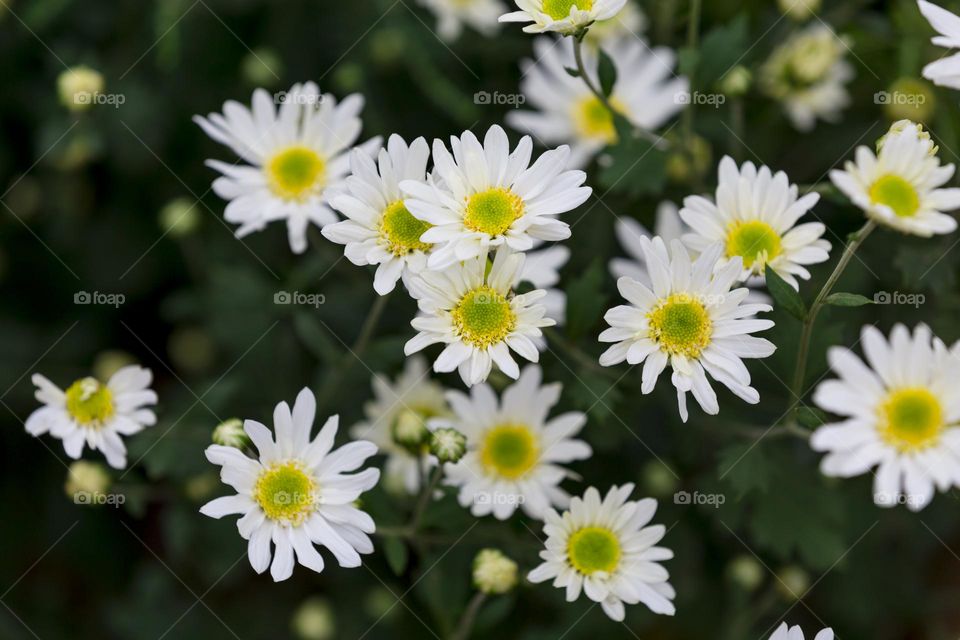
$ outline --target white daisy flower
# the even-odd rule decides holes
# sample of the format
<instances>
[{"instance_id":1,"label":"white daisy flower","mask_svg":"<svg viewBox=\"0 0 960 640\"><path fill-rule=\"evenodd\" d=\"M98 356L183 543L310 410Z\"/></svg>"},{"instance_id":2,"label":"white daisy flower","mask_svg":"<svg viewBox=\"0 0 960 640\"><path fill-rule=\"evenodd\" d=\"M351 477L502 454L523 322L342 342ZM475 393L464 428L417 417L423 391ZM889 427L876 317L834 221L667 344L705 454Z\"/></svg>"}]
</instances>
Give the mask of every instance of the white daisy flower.
<instances>
[{"instance_id":1,"label":"white daisy flower","mask_svg":"<svg viewBox=\"0 0 960 640\"><path fill-rule=\"evenodd\" d=\"M453 41L459 38L465 25L471 27L483 35L489 37L494 36L499 30L500 25L498 19L504 10L504 5L498 0L419 0L419 4L431 10L436 16L438 21L437 26L438 35L445 41Z\"/></svg>"},{"instance_id":2,"label":"white daisy flower","mask_svg":"<svg viewBox=\"0 0 960 640\"><path fill-rule=\"evenodd\" d=\"M381 472L372 468L351 474L378 451L375 444L357 440L331 452L338 427L337 415L328 419L314 439L310 438L316 410L315 397L306 387L298 394L292 412L286 401L276 405L273 418L276 440L266 425L247 419L244 426L260 456L255 460L232 448L213 444L204 451L208 460L222 467L221 479L239 493L211 500L200 509L202 514L218 519L227 515L242 515L237 524L241 537L248 540L248 557L254 570L261 574L269 567L274 581L283 581L292 575L295 561L318 573L324 569L324 560L313 545L324 545L343 567L359 567L361 562L360 554L370 554L374 548L368 535L376 530L370 515L352 506L360 495L376 485Z\"/></svg>"},{"instance_id":3,"label":"white daisy flower","mask_svg":"<svg viewBox=\"0 0 960 640\"><path fill-rule=\"evenodd\" d=\"M641 249L640 240L645 237L650 238L658 236L668 245L690 230L679 217L679 208L671 201L662 201L656 210L653 234L633 218L618 217L615 223L615 232L617 239L629 258L612 258L609 263L609 270L615 278L628 277L645 284L652 282L645 264L645 257Z\"/></svg>"},{"instance_id":4,"label":"white daisy flower","mask_svg":"<svg viewBox=\"0 0 960 640\"><path fill-rule=\"evenodd\" d=\"M551 506L566 508L570 497L559 485L564 479L575 476L561 465L589 458L593 451L585 442L574 438L586 423L586 414L572 411L548 420L548 413L559 400L562 388L560 383L542 385L542 371L538 365L526 365L517 382L505 388L500 401L487 383L474 386L470 395L450 390L447 397L455 414L451 424L467 437L468 451L458 463L445 465L445 484L459 487L458 502L475 516L481 517L492 513L499 521L509 518L519 506L529 517L541 519Z\"/></svg>"},{"instance_id":5,"label":"white daisy flower","mask_svg":"<svg viewBox=\"0 0 960 640\"><path fill-rule=\"evenodd\" d=\"M323 227L322 233L328 240L345 245L345 256L356 265L378 265L374 281L374 288L378 294L385 295L394 289L398 280L419 272L427 265L427 252L433 247L419 239L431 225L414 217L406 208L399 186L400 182L406 180L425 181L430 153L429 146L423 138L416 139L409 146L399 135L391 135L387 147L379 151L378 166L368 154L354 149L350 157L352 175L346 179L346 192L332 198L329 204L349 219Z\"/></svg>"},{"instance_id":6,"label":"white daisy flower","mask_svg":"<svg viewBox=\"0 0 960 640\"><path fill-rule=\"evenodd\" d=\"M804 635L802 630L798 625L790 628L784 623L770 636L769 640L804 640ZM828 628L822 630L815 636L814 640L834 640L834 634L832 629Z\"/></svg>"},{"instance_id":7,"label":"white daisy flower","mask_svg":"<svg viewBox=\"0 0 960 640\"><path fill-rule=\"evenodd\" d=\"M933 37L931 41L934 45L950 49L960 48L960 17L943 8L924 0L918 0L920 11L930 24L940 35ZM955 53L928 64L923 69L923 76L938 85L960 90L960 53Z\"/></svg>"},{"instance_id":8,"label":"white daisy flower","mask_svg":"<svg viewBox=\"0 0 960 640\"><path fill-rule=\"evenodd\" d=\"M621 11L628 0L514 0L520 10L500 16L500 22L533 22L523 28L525 33L555 32L567 35L577 34L594 22L611 19Z\"/></svg>"},{"instance_id":9,"label":"white daisy flower","mask_svg":"<svg viewBox=\"0 0 960 640\"><path fill-rule=\"evenodd\" d=\"M832 170L829 177L837 187L871 218L879 223L904 233L925 237L953 232L957 227L956 219L944 212L960 208L960 188L939 188L952 178L955 168L953 164L941 165L933 142L920 126L908 121L895 124L885 136L878 155L864 145L857 148L854 162L848 161L843 170Z\"/></svg>"},{"instance_id":10,"label":"white daisy flower","mask_svg":"<svg viewBox=\"0 0 960 640\"><path fill-rule=\"evenodd\" d=\"M935 488L944 491L960 484L960 396L955 387L960 373L960 352L951 355L942 342L933 336L926 325L918 325L912 336L904 325L896 325L889 341L873 326L865 327L861 334L867 365L847 348L835 347L828 352L829 365L841 378L820 383L812 399L820 408L845 417L844 421L821 426L811 436L812 449L826 453L820 469L827 476L851 477L865 473L875 467L874 502L881 506L891 506L904 501L911 510L919 511L931 501Z\"/></svg>"},{"instance_id":11,"label":"white daisy flower","mask_svg":"<svg viewBox=\"0 0 960 640\"><path fill-rule=\"evenodd\" d=\"M525 260L518 279L522 282L529 282L534 288L546 290L546 295L541 303L546 307L545 315L557 321L561 326L564 322L566 313L566 295L564 291L556 287L560 280L560 269L568 262L570 255L570 251L567 247L560 245L555 245L549 248L536 250L525 253Z\"/></svg>"},{"instance_id":12,"label":"white daisy flower","mask_svg":"<svg viewBox=\"0 0 960 640\"><path fill-rule=\"evenodd\" d=\"M438 418L446 418L452 415L446 400L443 387L438 383L430 379L427 362L421 355L405 359L404 369L392 383L382 375L375 375L372 380L374 399L363 406L366 419L351 427L350 437L369 439L387 456L384 468L384 487L395 492L420 493L420 465L427 471L437 465L435 458L423 451L419 459L406 448L394 442L393 431L398 421L411 419L422 422L428 429Z\"/></svg>"},{"instance_id":13,"label":"white daisy flower","mask_svg":"<svg viewBox=\"0 0 960 640\"><path fill-rule=\"evenodd\" d=\"M704 411L711 415L719 413L717 399L706 374L749 403L756 404L759 400L759 393L750 386L750 374L741 359L767 357L775 351L775 346L767 340L749 335L773 327L773 321L753 317L758 313L772 310L767 304L743 304L750 291L745 288L730 290L742 271L740 257L733 257L719 271L716 266L723 250L719 244L710 247L693 262L680 241L673 241L670 254L661 238L641 238L641 247L652 281L652 289L628 277L618 279L618 290L630 304L613 308L604 317L611 327L600 334L600 342L616 342L600 357L600 365L610 366L626 361L631 365L644 363L641 391L650 394L667 363L672 367L672 382L677 389L680 415L683 421L687 421L686 393L691 392Z\"/></svg>"},{"instance_id":14,"label":"white daisy flower","mask_svg":"<svg viewBox=\"0 0 960 640\"><path fill-rule=\"evenodd\" d=\"M759 82L762 89L769 95L781 103L793 125L799 130L806 131L813 129L818 118L828 122L837 122L843 109L849 105L850 97L845 85L854 77L854 68L844 58L850 47L846 40L836 35L831 28L821 21L793 35L773 52L760 69Z\"/></svg>"},{"instance_id":15,"label":"white daisy flower","mask_svg":"<svg viewBox=\"0 0 960 640\"><path fill-rule=\"evenodd\" d=\"M417 300L421 314L410 323L420 332L405 344L405 354L411 355L434 343L445 343L446 347L433 364L436 372L450 372L458 369L465 384L470 386L486 380L494 364L509 377L516 379L519 375L519 368L511 355L511 350L533 363L539 360L539 352L533 340L542 336L541 327L556 325L555 320L544 317L545 307L538 303L547 293L539 289L523 294L514 294L524 262L524 255L501 249L497 253L489 270L486 252L440 271L424 271L410 282L410 293Z\"/></svg>"},{"instance_id":16,"label":"white daisy flower","mask_svg":"<svg viewBox=\"0 0 960 640\"><path fill-rule=\"evenodd\" d=\"M35 437L47 433L63 441L64 450L70 458L79 459L86 444L90 449L102 451L109 465L120 470L126 466L126 448L121 437L132 435L156 423L155 412L145 407L157 404L157 394L151 389L152 375L151 370L138 366L125 366L114 373L105 384L92 377L80 378L63 391L41 374L34 374L31 379L36 388L35 398L45 405L31 413L25 424L26 431Z\"/></svg>"},{"instance_id":17,"label":"white daisy flower","mask_svg":"<svg viewBox=\"0 0 960 640\"><path fill-rule=\"evenodd\" d=\"M627 501L634 487L631 483L621 487L613 486L602 501L597 488L589 487L583 497L572 498L569 509L561 515L552 510L546 512L544 532L547 537L544 550L539 555L545 561L527 575L529 581L539 583L552 579L554 587L565 588L567 601L572 602L578 598L582 590L590 600L600 603L605 613L613 620L622 621L625 616L624 604L643 603L656 614L674 615L675 608L672 602L676 594L669 582L669 572L659 563L673 558L673 551L656 545L665 535L667 529L662 525L647 526L657 509L657 501L651 498L635 501Z\"/></svg>"},{"instance_id":18,"label":"white daisy flower","mask_svg":"<svg viewBox=\"0 0 960 640\"><path fill-rule=\"evenodd\" d=\"M209 160L206 164L224 175L213 182L213 189L220 197L230 201L225 210L225 220L238 225L237 236L242 237L265 228L269 222L286 220L291 249L298 254L306 250L306 231L310 222L322 227L338 220L329 206L331 195L341 189L349 168L348 151L360 135L361 121L358 115L363 105L362 95L351 95L340 103L330 94L320 94L316 83L295 84L289 92L271 95L262 88L253 93L251 110L232 100L223 105L223 114L212 113L207 117L195 116L194 120L211 138L233 150L245 164ZM381 144L378 137L361 146L369 154ZM279 111L274 105L280 100Z\"/></svg>"},{"instance_id":19,"label":"white daisy flower","mask_svg":"<svg viewBox=\"0 0 960 640\"><path fill-rule=\"evenodd\" d=\"M618 140L611 114L580 78L571 77L566 69L575 67L572 40L542 37L534 40L534 59L521 62L522 75L521 90L527 100L537 111L514 110L507 114L507 122L514 128L531 134L544 144L569 144L571 148L570 166L583 167L599 152ZM610 98L611 104L637 127L648 131L657 130L685 107L685 103L677 97L688 92L690 84L686 78L675 76L676 54L666 47L651 48L635 35L626 35L604 44L604 51L611 57L618 73ZM583 52L585 69L593 77L597 76L598 56L595 50L588 48Z\"/></svg>"},{"instance_id":20,"label":"white daisy flower","mask_svg":"<svg viewBox=\"0 0 960 640\"><path fill-rule=\"evenodd\" d=\"M719 241L726 248L719 264L722 268L731 258L740 257L743 267L739 280L746 281L752 277L762 277L768 266L795 288L799 289L797 278L808 279L812 276L804 266L824 262L829 259L830 243L821 238L827 228L820 222L797 223L819 200L819 193L809 193L798 199L798 189L782 171L775 174L765 165L757 169L752 162L745 162L740 169L731 157L725 156L719 164L716 204L701 196L686 197L680 216L692 231L683 236L684 243L697 254Z\"/></svg>"},{"instance_id":21,"label":"white daisy flower","mask_svg":"<svg viewBox=\"0 0 960 640\"><path fill-rule=\"evenodd\" d=\"M570 237L569 226L555 217L581 205L591 195L591 188L582 186L587 177L583 171L566 171L570 150L565 146L546 152L530 167L532 141L526 135L514 151L510 151L508 137L501 127L495 125L488 130L482 145L472 132L466 130L460 138L451 137L452 155L440 140L435 140L433 147L434 170L427 182L407 180L400 183L407 207L414 216L434 226L422 234L420 241L439 244L429 256L428 268L439 269L479 255L489 247L505 245L516 251L526 251L533 247L536 240L557 241Z\"/></svg>"}]
</instances>

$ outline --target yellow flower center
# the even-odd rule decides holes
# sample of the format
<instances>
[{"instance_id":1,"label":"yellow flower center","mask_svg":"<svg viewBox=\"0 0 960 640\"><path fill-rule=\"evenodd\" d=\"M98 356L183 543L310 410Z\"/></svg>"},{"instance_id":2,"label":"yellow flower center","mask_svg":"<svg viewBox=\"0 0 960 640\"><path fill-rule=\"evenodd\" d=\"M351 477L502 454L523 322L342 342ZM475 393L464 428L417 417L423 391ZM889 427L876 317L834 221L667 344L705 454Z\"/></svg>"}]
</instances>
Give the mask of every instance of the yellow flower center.
<instances>
[{"instance_id":1,"label":"yellow flower center","mask_svg":"<svg viewBox=\"0 0 960 640\"><path fill-rule=\"evenodd\" d=\"M91 377L87 377L76 381L66 390L66 407L68 412L74 420L82 426L93 428L99 428L116 413L112 393L106 385Z\"/></svg>"},{"instance_id":2,"label":"yellow flower center","mask_svg":"<svg viewBox=\"0 0 960 640\"><path fill-rule=\"evenodd\" d=\"M889 394L879 409L879 427L882 439L903 452L924 449L937 443L945 425L941 403L929 390L919 387L899 389Z\"/></svg>"},{"instance_id":3,"label":"yellow flower center","mask_svg":"<svg viewBox=\"0 0 960 640\"><path fill-rule=\"evenodd\" d=\"M590 575L598 571L609 573L617 569L621 556L621 547L617 536L606 527L583 527L570 536L567 547L567 554L571 565L581 574Z\"/></svg>"},{"instance_id":4,"label":"yellow flower center","mask_svg":"<svg viewBox=\"0 0 960 640\"><path fill-rule=\"evenodd\" d=\"M873 183L868 191L872 203L886 205L899 217L911 217L916 214L920 206L919 195L911 183L897 175L889 174L883 176Z\"/></svg>"},{"instance_id":5,"label":"yellow flower center","mask_svg":"<svg viewBox=\"0 0 960 640\"><path fill-rule=\"evenodd\" d=\"M317 484L304 470L302 464L296 461L291 461L274 465L264 470L257 479L253 492L254 498L268 518L285 524L300 525L315 511L317 499Z\"/></svg>"},{"instance_id":6,"label":"yellow flower center","mask_svg":"<svg viewBox=\"0 0 960 640\"><path fill-rule=\"evenodd\" d=\"M590 95L581 99L573 108L573 117L575 128L581 137L591 139L602 139L608 146L616 143L618 138L611 113L595 96ZM618 112L623 113L624 109L622 104L614 98L610 103Z\"/></svg>"},{"instance_id":7,"label":"yellow flower center","mask_svg":"<svg viewBox=\"0 0 960 640\"><path fill-rule=\"evenodd\" d=\"M266 163L265 170L269 186L275 195L286 200L302 201L322 187L325 178L326 166L325 161L313 150L304 146L291 146L277 153Z\"/></svg>"},{"instance_id":8,"label":"yellow flower center","mask_svg":"<svg viewBox=\"0 0 960 640\"><path fill-rule=\"evenodd\" d=\"M480 459L483 466L490 474L509 479L517 479L527 473L536 463L539 457L539 448L537 438L527 426L519 424L503 424L490 429L484 437L480 450Z\"/></svg>"},{"instance_id":9,"label":"yellow flower center","mask_svg":"<svg viewBox=\"0 0 960 640\"><path fill-rule=\"evenodd\" d=\"M495 236L500 235L509 229L513 223L524 214L524 203L520 197L508 189L500 187L495 187L472 195L467 199L464 220L464 225L470 230Z\"/></svg>"},{"instance_id":10,"label":"yellow flower center","mask_svg":"<svg viewBox=\"0 0 960 640\"><path fill-rule=\"evenodd\" d=\"M380 225L380 230L382 237L387 243L389 251L397 256L403 256L415 251L428 251L432 245L420 241L420 236L433 225L415 218L408 210L401 199L389 205L384 211Z\"/></svg>"},{"instance_id":11,"label":"yellow flower center","mask_svg":"<svg viewBox=\"0 0 960 640\"><path fill-rule=\"evenodd\" d=\"M763 273L766 264L778 256L782 251L781 237L770 225L765 222L757 220L742 222L734 222L729 225L726 243L726 257L740 256L743 260L744 267L750 269L755 267L759 273Z\"/></svg>"},{"instance_id":12,"label":"yellow flower center","mask_svg":"<svg viewBox=\"0 0 960 640\"><path fill-rule=\"evenodd\" d=\"M451 315L459 337L464 341L482 349L503 340L516 327L516 316L505 296L488 286L483 285L466 293L452 310Z\"/></svg>"},{"instance_id":13,"label":"yellow flower center","mask_svg":"<svg viewBox=\"0 0 960 640\"><path fill-rule=\"evenodd\" d=\"M659 343L661 349L672 355L681 355L696 359L709 344L712 333L712 322L704 306L700 301L685 293L672 295L660 301L654 309L647 315L650 338Z\"/></svg>"},{"instance_id":14,"label":"yellow flower center","mask_svg":"<svg viewBox=\"0 0 960 640\"><path fill-rule=\"evenodd\" d=\"M575 7L580 10L589 11L593 6L593 0L543 0L543 12L555 20L561 20L568 17L572 8Z\"/></svg>"}]
</instances>

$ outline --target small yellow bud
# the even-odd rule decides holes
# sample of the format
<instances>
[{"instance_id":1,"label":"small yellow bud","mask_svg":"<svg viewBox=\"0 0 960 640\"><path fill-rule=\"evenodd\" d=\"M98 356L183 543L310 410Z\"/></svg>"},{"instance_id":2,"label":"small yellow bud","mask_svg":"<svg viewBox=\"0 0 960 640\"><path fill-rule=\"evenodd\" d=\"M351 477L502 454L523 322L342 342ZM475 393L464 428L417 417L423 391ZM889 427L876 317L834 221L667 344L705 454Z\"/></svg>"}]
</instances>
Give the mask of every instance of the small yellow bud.
<instances>
[{"instance_id":1,"label":"small yellow bud","mask_svg":"<svg viewBox=\"0 0 960 640\"><path fill-rule=\"evenodd\" d=\"M58 92L61 103L69 109L78 112L87 110L94 104L96 94L102 93L105 85L104 78L98 71L86 66L76 66L65 71L60 74L57 81Z\"/></svg>"},{"instance_id":2,"label":"small yellow bud","mask_svg":"<svg viewBox=\"0 0 960 640\"><path fill-rule=\"evenodd\" d=\"M477 589L486 594L503 594L512 589L517 584L517 563L496 549L487 548L480 551L474 559L473 568L473 582Z\"/></svg>"}]
</instances>

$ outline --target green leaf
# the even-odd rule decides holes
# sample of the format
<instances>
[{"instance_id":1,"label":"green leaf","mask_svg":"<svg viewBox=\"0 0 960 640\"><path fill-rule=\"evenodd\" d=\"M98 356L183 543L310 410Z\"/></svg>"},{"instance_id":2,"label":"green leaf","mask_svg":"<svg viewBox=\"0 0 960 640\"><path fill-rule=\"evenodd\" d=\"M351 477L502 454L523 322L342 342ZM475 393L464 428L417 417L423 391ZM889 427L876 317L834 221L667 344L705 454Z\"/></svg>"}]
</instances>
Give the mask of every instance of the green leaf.
<instances>
[{"instance_id":1,"label":"green leaf","mask_svg":"<svg viewBox=\"0 0 960 640\"><path fill-rule=\"evenodd\" d=\"M409 555L407 546L400 538L389 537L384 539L384 552L389 565L396 575L401 575L405 570L408 560Z\"/></svg>"},{"instance_id":2,"label":"green leaf","mask_svg":"<svg viewBox=\"0 0 960 640\"><path fill-rule=\"evenodd\" d=\"M598 72L601 90L604 96L608 97L611 95L617 79L617 73L615 65L609 55L601 49L599 52L599 61Z\"/></svg>"},{"instance_id":3,"label":"green leaf","mask_svg":"<svg viewBox=\"0 0 960 640\"><path fill-rule=\"evenodd\" d=\"M634 127L626 118L618 114L613 118L618 137L618 143L609 149L610 164L602 168L599 177L599 182L604 188L633 197L648 195L655 195L661 193L665 185L667 176L666 171L667 153L645 138L638 137Z\"/></svg>"},{"instance_id":4,"label":"green leaf","mask_svg":"<svg viewBox=\"0 0 960 640\"><path fill-rule=\"evenodd\" d=\"M768 290L773 297L779 307L781 307L795 318L802 321L805 317L807 312L806 307L798 292L778 275L774 269L770 268L765 270L766 283Z\"/></svg>"},{"instance_id":5,"label":"green leaf","mask_svg":"<svg viewBox=\"0 0 960 640\"><path fill-rule=\"evenodd\" d=\"M771 460L766 446L760 441L752 440L731 445L720 450L718 457L717 473L722 481L729 484L737 492L737 498L741 499L749 493L767 491L776 472L776 466Z\"/></svg>"},{"instance_id":6,"label":"green leaf","mask_svg":"<svg viewBox=\"0 0 960 640\"><path fill-rule=\"evenodd\" d=\"M695 87L705 90L712 88L730 68L737 64L740 59L749 48L749 36L747 14L742 14L727 24L716 27L708 32L703 39L695 63L696 71L693 75Z\"/></svg>"},{"instance_id":7,"label":"green leaf","mask_svg":"<svg viewBox=\"0 0 960 640\"><path fill-rule=\"evenodd\" d=\"M833 306L850 307L857 307L869 304L874 304L874 301L859 294L838 292L830 295L825 299L825 303Z\"/></svg>"},{"instance_id":8,"label":"green leaf","mask_svg":"<svg viewBox=\"0 0 960 640\"><path fill-rule=\"evenodd\" d=\"M800 425L809 429L813 429L822 425L828 421L828 417L824 412L812 407L803 406L798 410L797 419Z\"/></svg>"},{"instance_id":9,"label":"green leaf","mask_svg":"<svg viewBox=\"0 0 960 640\"><path fill-rule=\"evenodd\" d=\"M596 326L607 308L608 296L603 290L602 285L607 273L599 260L594 260L588 269L572 281L567 290L568 299L566 325L568 334L573 338L580 337Z\"/></svg>"},{"instance_id":10,"label":"green leaf","mask_svg":"<svg viewBox=\"0 0 960 640\"><path fill-rule=\"evenodd\" d=\"M574 78L580 78L580 73L578 69L571 67L564 67L564 69L568 75Z\"/></svg>"}]
</instances>

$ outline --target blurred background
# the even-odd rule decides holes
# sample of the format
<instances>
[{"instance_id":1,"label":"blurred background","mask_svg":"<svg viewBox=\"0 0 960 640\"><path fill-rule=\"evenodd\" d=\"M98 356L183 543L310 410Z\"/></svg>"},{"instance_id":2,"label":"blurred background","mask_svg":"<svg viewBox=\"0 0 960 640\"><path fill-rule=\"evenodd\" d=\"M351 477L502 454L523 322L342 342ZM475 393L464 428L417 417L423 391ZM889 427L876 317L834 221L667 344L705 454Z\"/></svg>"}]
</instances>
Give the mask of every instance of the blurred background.
<instances>
[{"instance_id":1,"label":"blurred background","mask_svg":"<svg viewBox=\"0 0 960 640\"><path fill-rule=\"evenodd\" d=\"M232 98L245 103L258 85L274 92L309 79L341 97L357 91L366 97L363 140L373 135L444 137L502 122L511 104L484 104L477 92L517 94L521 59L531 55L533 39L514 24L487 38L469 28L454 42L436 37L436 15L413 0L0 0L0 118L4 140L0 147L0 496L0 638L303 638L448 637L471 595L470 564L478 549L495 545L529 571L538 559L540 526L517 516L506 524L472 519L449 495L427 512L431 541L421 553L376 539L377 550L359 570L329 566L321 576L299 567L285 584L253 573L233 521L200 517L199 505L225 492L203 454L215 425L234 416L268 421L274 405L308 384L318 395L320 416L339 412L343 426L360 419L373 371L396 375L416 305L398 290L359 362L348 352L374 299L371 271L353 266L312 227L308 253L291 255L282 224L239 241L222 218L224 204L211 191L206 158L234 159L190 122ZM874 507L869 476L842 482L822 478L807 443L793 438L756 438L787 408L798 324L782 311L768 337L781 347L773 358L749 363L763 402L752 408L720 389L721 414L713 420L695 409L688 425L680 424L670 384L641 397L639 372L595 368L603 312L618 299L606 262L623 253L613 236L615 213L652 226L657 203L713 189L716 163L725 154L782 169L799 185L816 184L859 143L870 145L899 117L926 123L945 163L958 161L958 94L919 81L922 65L941 56L913 1L825 0L812 18L787 15L771 0L704 3L697 49L688 48L688 1L630 0L646 14L645 39L680 50L681 69L702 92L732 88L711 69L744 68L747 80L719 105L695 104L679 151L636 169L626 149L587 169L596 197L565 218L575 226L562 284L569 300L567 324L542 360L546 378L566 385L558 410L579 409L590 414L583 436L596 450L593 458L572 467L593 485L637 482L637 495L656 496L676 559L666 563L678 593L676 619L656 617L643 607L630 607L624 625L610 621L585 598L568 605L561 590L525 584L483 607L473 637L560 638L760 639L781 619L805 626L808 636L831 625L840 638L943 640L960 637L960 502L956 491L940 495L920 514ZM130 469L86 474L81 480L123 497L123 505L75 505L61 442L27 435L22 423L37 405L29 375L39 371L62 387L85 375L105 376L130 361L152 368L160 400L158 425L128 439ZM815 334L809 384L826 372L825 348L856 343L861 325L927 322L949 344L959 338L956 235L923 241L880 230L869 239L837 288L902 303L824 310ZM802 21L825 22L848 39L852 102L840 122L797 133L777 103L748 80ZM861 212L828 190L816 210L835 249L862 223ZM63 96L58 77L79 65L102 75L102 102L81 106ZM376 488L363 501L380 526L404 524L414 500ZM922 104L887 104L876 93L908 86ZM323 295L317 306L273 303L281 291ZM723 496L722 504L677 504L677 491ZM831 269L821 264L800 292L810 298ZM441 378L451 389L463 386L456 375Z\"/></svg>"}]
</instances>

